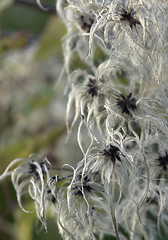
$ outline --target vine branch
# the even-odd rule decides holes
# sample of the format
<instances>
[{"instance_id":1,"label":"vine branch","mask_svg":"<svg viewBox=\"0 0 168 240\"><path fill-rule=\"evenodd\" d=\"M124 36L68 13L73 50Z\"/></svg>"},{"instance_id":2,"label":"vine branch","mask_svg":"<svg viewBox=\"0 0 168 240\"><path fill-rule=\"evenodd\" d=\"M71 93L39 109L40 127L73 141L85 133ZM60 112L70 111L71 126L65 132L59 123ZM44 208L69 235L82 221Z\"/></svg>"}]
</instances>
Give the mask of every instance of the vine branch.
<instances>
[{"instance_id":1,"label":"vine branch","mask_svg":"<svg viewBox=\"0 0 168 240\"><path fill-rule=\"evenodd\" d=\"M18 4L23 5L27 7L33 8L37 10L42 11L45 13L50 14L56 14L56 8L45 4L44 7L48 9L47 11L43 11L39 6L37 3L27 0L14 0L14 4Z\"/></svg>"}]
</instances>

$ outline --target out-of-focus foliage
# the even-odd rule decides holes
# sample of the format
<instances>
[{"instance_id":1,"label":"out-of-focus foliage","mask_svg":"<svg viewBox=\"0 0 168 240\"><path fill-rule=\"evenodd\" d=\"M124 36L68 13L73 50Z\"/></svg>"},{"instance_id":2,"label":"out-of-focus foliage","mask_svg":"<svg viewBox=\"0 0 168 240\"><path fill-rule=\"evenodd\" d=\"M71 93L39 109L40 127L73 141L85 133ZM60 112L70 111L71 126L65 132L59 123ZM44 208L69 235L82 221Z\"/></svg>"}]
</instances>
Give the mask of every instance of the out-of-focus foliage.
<instances>
[{"instance_id":1,"label":"out-of-focus foliage","mask_svg":"<svg viewBox=\"0 0 168 240\"><path fill-rule=\"evenodd\" d=\"M61 39L61 36L63 36L65 32L65 27L58 17L51 17L48 22L46 27L42 35L39 47L36 54L36 58L39 59L49 57L54 52L59 58L62 54ZM58 44L55 44L56 43Z\"/></svg>"},{"instance_id":2,"label":"out-of-focus foliage","mask_svg":"<svg viewBox=\"0 0 168 240\"><path fill-rule=\"evenodd\" d=\"M37 34L41 33L44 29L46 23L51 16L52 15L47 12L45 12L41 10L35 9L26 5L22 4L13 4L12 5L13 0L2 0L0 2L2 2L2 6L4 6L2 13L1 11L0 20L0 24L1 30L6 31L29 31L35 34ZM46 3L44 4L48 4L54 8L55 8L55 0L46 0L42 2ZM36 0L31 0L26 2L31 2L36 3ZM10 1L11 1L11 4L6 4Z\"/></svg>"},{"instance_id":3,"label":"out-of-focus foliage","mask_svg":"<svg viewBox=\"0 0 168 240\"><path fill-rule=\"evenodd\" d=\"M1 0L0 5L0 13L6 8L12 4L13 2L13 0Z\"/></svg>"},{"instance_id":4,"label":"out-of-focus foliage","mask_svg":"<svg viewBox=\"0 0 168 240\"><path fill-rule=\"evenodd\" d=\"M39 153L50 158L51 163L58 166L62 165L55 149L60 138L65 139L66 134L65 125L65 114L66 100L63 95L63 81L55 88L61 69L63 60L61 52L61 39L65 32L64 28L57 16L35 9L27 7L22 5L12 4L13 0L1 0L0 3L0 174L4 170L7 165L14 159L18 157L27 157L31 152ZM0 240L23 240L54 239L60 239L55 222L56 222L52 213L48 213L48 233L46 234L44 230L40 231L40 226L36 219L35 213L29 214L24 213L20 210L16 201L16 195L10 182L6 181L0 184ZM33 210L30 201L25 197L25 208ZM55 1L49 0L44 2L55 7Z\"/></svg>"}]
</instances>

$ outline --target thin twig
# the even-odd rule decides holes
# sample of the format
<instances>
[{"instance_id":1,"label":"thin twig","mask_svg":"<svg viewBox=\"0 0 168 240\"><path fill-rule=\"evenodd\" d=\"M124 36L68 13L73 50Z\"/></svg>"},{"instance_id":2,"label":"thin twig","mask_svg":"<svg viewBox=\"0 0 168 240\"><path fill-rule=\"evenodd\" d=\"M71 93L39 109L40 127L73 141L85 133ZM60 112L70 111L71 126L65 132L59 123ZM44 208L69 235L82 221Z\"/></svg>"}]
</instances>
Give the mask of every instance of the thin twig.
<instances>
[{"instance_id":1,"label":"thin twig","mask_svg":"<svg viewBox=\"0 0 168 240\"><path fill-rule=\"evenodd\" d=\"M14 4L18 4L26 6L24 7L29 7L37 10L42 11L45 13L50 14L56 14L56 8L51 6L49 6L45 4L44 7L49 10L45 11L43 11L38 5L37 3L31 1L25 0L14 0Z\"/></svg>"},{"instance_id":2,"label":"thin twig","mask_svg":"<svg viewBox=\"0 0 168 240\"><path fill-rule=\"evenodd\" d=\"M49 170L53 171L51 170L64 171L68 171L72 172L73 170L72 169L64 168L50 167L47 169Z\"/></svg>"}]
</instances>

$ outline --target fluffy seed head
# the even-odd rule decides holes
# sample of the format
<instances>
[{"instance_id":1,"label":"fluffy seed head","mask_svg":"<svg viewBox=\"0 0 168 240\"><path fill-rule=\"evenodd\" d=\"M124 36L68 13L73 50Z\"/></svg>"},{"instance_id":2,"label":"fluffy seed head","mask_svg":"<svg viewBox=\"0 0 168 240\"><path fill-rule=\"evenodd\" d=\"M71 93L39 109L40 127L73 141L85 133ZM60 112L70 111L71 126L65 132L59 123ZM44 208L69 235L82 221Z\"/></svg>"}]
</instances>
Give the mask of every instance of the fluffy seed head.
<instances>
[{"instance_id":1,"label":"fluffy seed head","mask_svg":"<svg viewBox=\"0 0 168 240\"><path fill-rule=\"evenodd\" d=\"M119 155L120 151L118 147L114 146L111 144L106 148L104 148L102 152L101 151L102 155L103 155L110 158L110 159L114 164L116 161L117 160L121 162L120 156Z\"/></svg>"},{"instance_id":2,"label":"fluffy seed head","mask_svg":"<svg viewBox=\"0 0 168 240\"><path fill-rule=\"evenodd\" d=\"M157 161L159 166L163 168L164 172L165 171L167 170L168 162L168 152L167 152L162 156L163 155L159 155L159 157L155 160Z\"/></svg>"},{"instance_id":3,"label":"fluffy seed head","mask_svg":"<svg viewBox=\"0 0 168 240\"><path fill-rule=\"evenodd\" d=\"M126 97L122 94L120 94L120 97L122 98L118 98L117 101L117 106L121 109L122 113L127 113L125 114L130 115L131 111L134 111L137 107L136 102L137 104L137 102L136 98L132 98L132 93L129 93L127 97Z\"/></svg>"},{"instance_id":4,"label":"fluffy seed head","mask_svg":"<svg viewBox=\"0 0 168 240\"><path fill-rule=\"evenodd\" d=\"M87 84L88 90L88 94L92 96L93 97L97 96L98 94L99 87L98 86L95 79L89 78L89 83Z\"/></svg>"},{"instance_id":5,"label":"fluffy seed head","mask_svg":"<svg viewBox=\"0 0 168 240\"><path fill-rule=\"evenodd\" d=\"M136 24L141 25L139 21L140 20L138 20L134 17L135 13L136 12L132 9L128 11L123 9L122 10L120 14L120 17L121 15L120 21L124 21L128 22L131 29L132 29L133 26L136 26Z\"/></svg>"}]
</instances>

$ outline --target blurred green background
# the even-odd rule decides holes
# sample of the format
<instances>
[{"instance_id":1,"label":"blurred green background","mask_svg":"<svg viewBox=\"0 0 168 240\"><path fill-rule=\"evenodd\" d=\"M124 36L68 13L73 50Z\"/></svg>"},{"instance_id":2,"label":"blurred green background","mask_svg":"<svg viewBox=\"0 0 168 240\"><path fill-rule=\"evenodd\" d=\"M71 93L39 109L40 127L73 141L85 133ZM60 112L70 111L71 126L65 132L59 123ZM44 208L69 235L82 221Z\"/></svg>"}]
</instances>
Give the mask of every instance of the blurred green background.
<instances>
[{"instance_id":1,"label":"blurred green background","mask_svg":"<svg viewBox=\"0 0 168 240\"><path fill-rule=\"evenodd\" d=\"M54 10L46 12L38 8L30 6L27 4L20 4L10 0L0 0L0 174L11 161L19 157L25 157L34 152L48 157L53 164L61 165L57 144L61 137L64 139L66 131L65 128L65 114L66 100L63 94L63 82L56 87L55 86L60 73L63 60L61 45L61 39L65 32L64 26L54 13L55 5L55 0L44 0L43 4L51 7ZM17 240L60 239L55 222L54 216L48 216L48 233L46 234L44 230L38 232L37 221L35 214L28 214L19 209L16 199L16 195L10 180L9 178L0 183L0 240ZM33 209L32 203L26 200L24 206ZM26 0L28 1L36 4L36 0Z\"/></svg>"}]
</instances>

